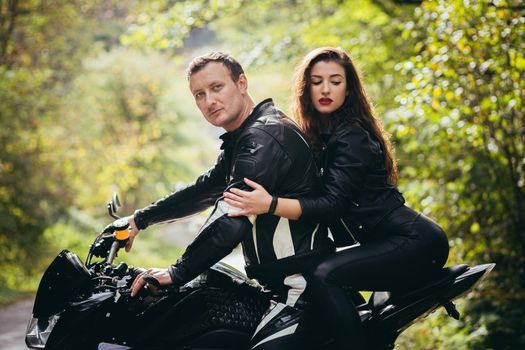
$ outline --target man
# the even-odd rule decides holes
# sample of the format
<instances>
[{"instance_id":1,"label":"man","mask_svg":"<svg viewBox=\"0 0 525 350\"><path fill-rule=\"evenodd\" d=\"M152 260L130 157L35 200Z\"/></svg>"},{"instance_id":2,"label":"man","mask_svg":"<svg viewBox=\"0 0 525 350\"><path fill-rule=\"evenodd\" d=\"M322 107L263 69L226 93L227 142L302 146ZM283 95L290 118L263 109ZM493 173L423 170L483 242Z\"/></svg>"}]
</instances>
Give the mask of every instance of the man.
<instances>
[{"instance_id":1,"label":"man","mask_svg":"<svg viewBox=\"0 0 525 350\"><path fill-rule=\"evenodd\" d=\"M194 59L188 69L189 86L198 107L209 123L224 129L222 150L214 167L202 175L192 184L163 198L136 212L130 219L130 238L126 251L130 250L137 233L152 224L180 218L203 210L214 205L214 209L197 236L178 261L166 269L153 268L138 277L132 285L132 297L146 284L144 278L148 275L155 277L162 285L174 284L180 286L190 281L232 251L238 244L242 244L247 270L264 285L277 295L277 299L259 325L251 341L252 349L300 347L298 342L308 332L300 317L291 317L306 287L306 281L300 272L317 252L329 249L330 244L324 232L317 232L319 227L310 222L289 220L269 214L252 217L231 217L226 214L238 210L226 204L221 194L232 186L246 189L243 179L248 178L258 182L276 196L294 197L316 191L319 185L315 165L307 144L297 127L268 99L256 105L248 92L248 82L241 66L230 56L217 51ZM271 213L276 203L272 203Z\"/></svg>"}]
</instances>

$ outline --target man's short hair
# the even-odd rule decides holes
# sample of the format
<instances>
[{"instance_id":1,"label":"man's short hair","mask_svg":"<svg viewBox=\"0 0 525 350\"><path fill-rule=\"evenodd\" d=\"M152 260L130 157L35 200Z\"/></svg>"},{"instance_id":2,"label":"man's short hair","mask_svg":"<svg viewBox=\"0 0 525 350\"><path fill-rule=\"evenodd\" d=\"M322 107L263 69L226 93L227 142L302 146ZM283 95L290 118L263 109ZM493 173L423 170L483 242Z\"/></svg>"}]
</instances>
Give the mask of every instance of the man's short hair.
<instances>
[{"instance_id":1,"label":"man's short hair","mask_svg":"<svg viewBox=\"0 0 525 350\"><path fill-rule=\"evenodd\" d=\"M244 74L244 70L238 61L236 60L229 54L216 51L218 52L211 52L201 56L194 58L190 63L187 69L187 75L188 81L192 75L196 73L202 69L208 64L214 62L221 63L229 70L231 78L235 82L237 82L241 74Z\"/></svg>"}]
</instances>

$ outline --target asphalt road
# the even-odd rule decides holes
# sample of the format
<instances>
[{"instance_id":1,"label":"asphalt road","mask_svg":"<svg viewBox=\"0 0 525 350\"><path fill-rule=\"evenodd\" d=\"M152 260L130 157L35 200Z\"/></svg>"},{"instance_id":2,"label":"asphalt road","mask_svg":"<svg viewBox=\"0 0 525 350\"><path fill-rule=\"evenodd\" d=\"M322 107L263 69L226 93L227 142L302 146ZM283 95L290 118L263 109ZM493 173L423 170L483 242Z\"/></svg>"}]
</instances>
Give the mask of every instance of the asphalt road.
<instances>
[{"instance_id":1,"label":"asphalt road","mask_svg":"<svg viewBox=\"0 0 525 350\"><path fill-rule=\"evenodd\" d=\"M27 324L31 316L33 298L29 298L1 308L0 309L0 349L5 350L23 350L27 349L24 339Z\"/></svg>"}]
</instances>

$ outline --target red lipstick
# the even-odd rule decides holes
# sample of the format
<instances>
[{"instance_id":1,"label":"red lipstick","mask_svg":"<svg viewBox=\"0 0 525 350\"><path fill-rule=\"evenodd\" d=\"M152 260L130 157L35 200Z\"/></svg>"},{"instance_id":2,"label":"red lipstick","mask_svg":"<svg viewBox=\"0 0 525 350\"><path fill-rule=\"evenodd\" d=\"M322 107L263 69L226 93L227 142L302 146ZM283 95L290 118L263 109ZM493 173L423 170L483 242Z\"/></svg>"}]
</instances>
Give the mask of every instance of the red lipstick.
<instances>
[{"instance_id":1,"label":"red lipstick","mask_svg":"<svg viewBox=\"0 0 525 350\"><path fill-rule=\"evenodd\" d=\"M328 105L332 103L333 101L329 98L326 97L319 99L319 103L322 105Z\"/></svg>"}]
</instances>

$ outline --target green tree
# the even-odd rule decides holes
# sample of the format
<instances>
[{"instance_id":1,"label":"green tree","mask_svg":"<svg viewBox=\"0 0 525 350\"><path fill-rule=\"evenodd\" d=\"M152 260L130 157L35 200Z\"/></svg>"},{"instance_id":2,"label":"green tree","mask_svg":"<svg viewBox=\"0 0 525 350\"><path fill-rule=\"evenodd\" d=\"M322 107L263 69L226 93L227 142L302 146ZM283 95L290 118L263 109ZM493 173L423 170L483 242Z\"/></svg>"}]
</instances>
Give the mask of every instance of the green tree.
<instances>
[{"instance_id":1,"label":"green tree","mask_svg":"<svg viewBox=\"0 0 525 350\"><path fill-rule=\"evenodd\" d=\"M0 282L2 288L13 289L23 283L25 272L32 270L34 254L31 250L38 242L38 237L55 216L64 211L71 197L60 183L65 184L65 175L47 142L46 130L60 99L60 88L71 74L75 63L75 48L84 44L83 40L72 41L78 46L70 45L66 35L58 36L60 29L67 33L79 22L71 15L75 3L63 1L48 2L32 1L1 1L0 6L0 109L1 117L0 148L2 152L0 166L0 211L5 219L0 224Z\"/></svg>"},{"instance_id":2,"label":"green tree","mask_svg":"<svg viewBox=\"0 0 525 350\"><path fill-rule=\"evenodd\" d=\"M62 216L73 202L74 196L70 174L64 164L63 140L53 138L60 125L58 114L69 86L76 74L82 70L81 62L84 56L92 50L102 48L106 42L111 42L111 38L118 40L119 33L109 31L106 36L98 38L104 26L97 26L97 19L103 14L108 23L115 15L107 8L112 2L84 1L13 1L0 1L0 212L4 218L0 224L0 291L21 289L27 281L28 272L33 272L41 268L38 262L42 234L46 227Z\"/></svg>"},{"instance_id":3,"label":"green tree","mask_svg":"<svg viewBox=\"0 0 525 350\"><path fill-rule=\"evenodd\" d=\"M112 191L118 188L125 194L123 212L127 213L173 190L178 181L186 180L212 162L205 148L209 145L207 131L195 123L195 111L188 108L188 96L181 97L179 91L186 88L186 82L178 64L160 54L145 55L136 51L121 48L119 38L125 27L125 18L136 3L113 1L34 1L0 1L0 211L5 218L0 225L0 303L6 291L35 288L34 281L28 281L33 273L38 274L44 268L52 249L69 248L60 246L61 242L79 246L85 243L82 233L92 233L101 224L95 220L104 214L104 223L108 221L103 205ZM197 147L194 138L200 139Z\"/></svg>"},{"instance_id":4,"label":"green tree","mask_svg":"<svg viewBox=\"0 0 525 350\"><path fill-rule=\"evenodd\" d=\"M340 46L346 49L356 60L364 71L368 87L377 104L379 111L387 111L395 106L395 93L403 86L401 76L392 68L396 63L408 57L411 50L401 35L403 23L411 19L414 5L401 5L391 0L324 0L310 1L302 0L284 1L276 0L248 1L244 0L222 1L187 0L174 3L166 0L157 0L135 10L133 23L123 37L123 44L177 54L197 43L205 44L213 42L215 47L223 47L237 57L246 68L286 62L290 80L293 66L310 50L319 46ZM201 39L207 35L208 41Z\"/></svg>"},{"instance_id":5,"label":"green tree","mask_svg":"<svg viewBox=\"0 0 525 350\"><path fill-rule=\"evenodd\" d=\"M457 325L467 326L471 333L476 329L487 329L476 339L471 339L470 348L517 349L525 345L523 334L525 305L525 244L523 239L525 226L525 119L523 109L525 90L523 76L525 69L525 20L522 7L507 1L474 1L429 1L417 9L415 20L406 24L404 35L407 40L416 40L413 57L397 66L410 80L405 92L396 98L401 107L389 115L399 125L396 132L403 184L410 198L422 198L419 208L427 212L436 213L453 240L455 257L462 262L496 262L497 266L482 292L465 307L469 322Z\"/></svg>"},{"instance_id":6,"label":"green tree","mask_svg":"<svg viewBox=\"0 0 525 350\"><path fill-rule=\"evenodd\" d=\"M72 83L59 112L60 124L55 127L52 143L57 144L62 140L61 151L72 182L71 187L76 192L74 204L78 209L89 211L93 208L105 209L101 206L116 187L125 198L123 211L127 213L173 190L177 181L186 181L213 163L213 156L204 150L211 147L208 129L199 127L206 122L198 116L195 109L188 109L187 99L192 98L180 66L161 54L155 53L146 55L132 49L116 48L108 52L102 52L95 57L84 60L84 70Z\"/></svg>"}]
</instances>

